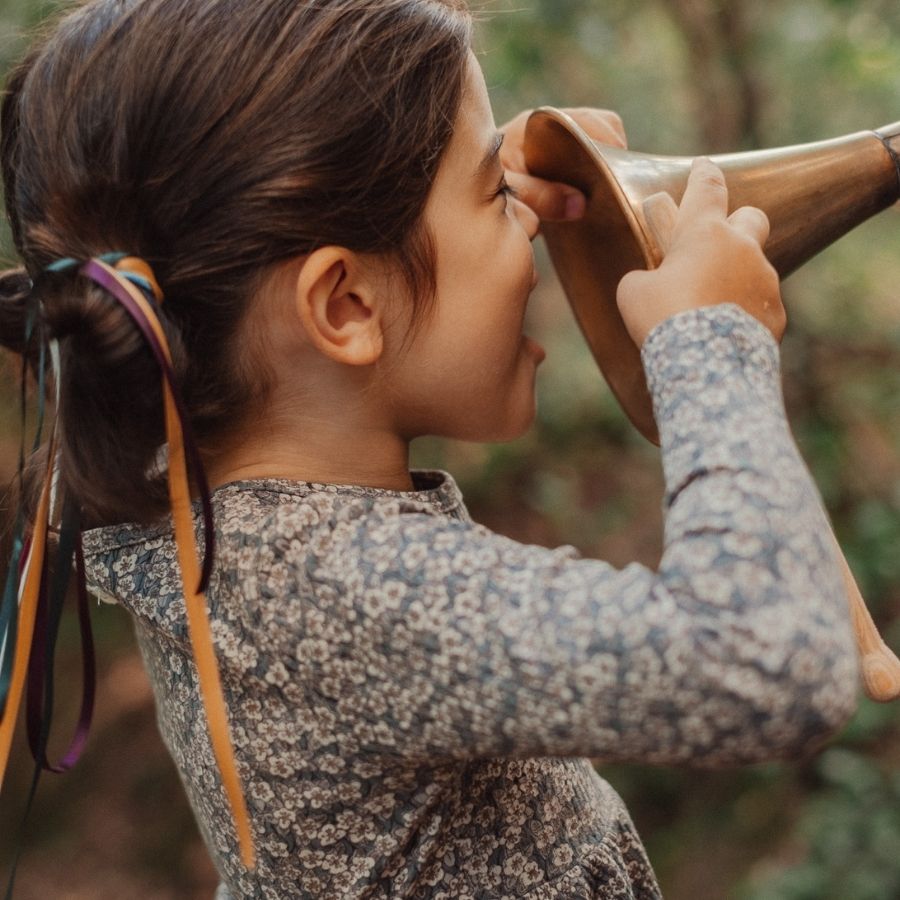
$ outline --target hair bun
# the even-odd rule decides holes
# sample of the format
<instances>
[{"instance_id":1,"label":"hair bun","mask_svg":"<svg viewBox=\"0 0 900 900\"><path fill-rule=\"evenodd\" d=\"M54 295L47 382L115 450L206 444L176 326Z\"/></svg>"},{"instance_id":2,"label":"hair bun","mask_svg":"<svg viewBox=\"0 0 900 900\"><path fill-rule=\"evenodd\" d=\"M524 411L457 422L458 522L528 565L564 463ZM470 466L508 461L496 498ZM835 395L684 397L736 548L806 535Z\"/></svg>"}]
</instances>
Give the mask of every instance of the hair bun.
<instances>
[{"instance_id":1,"label":"hair bun","mask_svg":"<svg viewBox=\"0 0 900 900\"><path fill-rule=\"evenodd\" d=\"M21 354L25 346L25 328L27 309L27 302L32 290L32 281L25 269L21 267L0 272L0 345Z\"/></svg>"}]
</instances>

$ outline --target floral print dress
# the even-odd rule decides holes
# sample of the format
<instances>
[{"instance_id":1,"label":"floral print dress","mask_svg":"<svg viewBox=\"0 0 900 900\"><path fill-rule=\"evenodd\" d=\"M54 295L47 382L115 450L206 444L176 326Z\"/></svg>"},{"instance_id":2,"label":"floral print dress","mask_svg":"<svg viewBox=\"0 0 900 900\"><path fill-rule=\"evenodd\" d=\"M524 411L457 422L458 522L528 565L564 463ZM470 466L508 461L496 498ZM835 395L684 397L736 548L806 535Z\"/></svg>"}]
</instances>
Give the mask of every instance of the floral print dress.
<instances>
[{"instance_id":1,"label":"floral print dress","mask_svg":"<svg viewBox=\"0 0 900 900\"><path fill-rule=\"evenodd\" d=\"M413 492L267 478L224 484L213 495L218 550L208 601L238 764L254 828L258 865L245 871L210 745L187 630L171 527L111 526L86 533L89 586L99 598L128 608L155 694L158 722L221 880L220 898L445 898L518 898L572 900L659 897L659 888L637 833L619 797L587 760L727 766L803 754L844 723L856 703L857 663L842 582L820 499L790 435L781 397L777 346L767 330L733 304L681 313L654 329L641 350L661 435L666 484L664 552L656 572L634 563L620 570L564 546L553 549L517 543L472 521L453 478L443 471L415 471Z\"/></svg>"}]
</instances>

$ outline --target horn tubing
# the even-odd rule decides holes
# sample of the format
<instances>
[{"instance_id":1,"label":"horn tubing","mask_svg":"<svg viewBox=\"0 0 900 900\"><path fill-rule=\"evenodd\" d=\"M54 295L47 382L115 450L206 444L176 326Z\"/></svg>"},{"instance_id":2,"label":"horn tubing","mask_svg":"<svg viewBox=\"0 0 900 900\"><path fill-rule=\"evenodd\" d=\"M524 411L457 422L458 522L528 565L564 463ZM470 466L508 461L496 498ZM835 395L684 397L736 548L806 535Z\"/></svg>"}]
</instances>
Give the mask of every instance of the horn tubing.
<instances>
[{"instance_id":1,"label":"horn tubing","mask_svg":"<svg viewBox=\"0 0 900 900\"><path fill-rule=\"evenodd\" d=\"M526 130L525 157L530 172L538 177L575 184L588 196L588 210L582 222L544 223L542 230L552 261L581 330L612 391L637 428L654 444L659 441L638 352L626 333L615 301L616 285L628 269L659 265L662 255L645 225L641 202L651 194L664 189L679 200L690 168L690 158L650 155L603 146L592 140L568 114L550 106L533 111ZM900 199L900 121L874 129L814 143L711 157L724 170L732 206L751 205L764 208L773 224L765 252L782 278L857 225ZM833 534L845 585L861 666L863 688L868 698L882 702L900 697L900 661L882 639L868 611L845 558Z\"/></svg>"},{"instance_id":2,"label":"horn tubing","mask_svg":"<svg viewBox=\"0 0 900 900\"><path fill-rule=\"evenodd\" d=\"M887 702L900 698L900 661L885 643L874 622L861 594L851 570L835 538L835 543L844 580L861 666L861 675L864 691L869 698L878 702Z\"/></svg>"},{"instance_id":3,"label":"horn tubing","mask_svg":"<svg viewBox=\"0 0 900 900\"><path fill-rule=\"evenodd\" d=\"M873 132L882 143L893 162L897 173L898 181L898 191L900 191L900 152L893 147L892 139L897 139L900 144L900 122L885 126ZM884 133L893 131L893 134L886 133Z\"/></svg>"}]
</instances>

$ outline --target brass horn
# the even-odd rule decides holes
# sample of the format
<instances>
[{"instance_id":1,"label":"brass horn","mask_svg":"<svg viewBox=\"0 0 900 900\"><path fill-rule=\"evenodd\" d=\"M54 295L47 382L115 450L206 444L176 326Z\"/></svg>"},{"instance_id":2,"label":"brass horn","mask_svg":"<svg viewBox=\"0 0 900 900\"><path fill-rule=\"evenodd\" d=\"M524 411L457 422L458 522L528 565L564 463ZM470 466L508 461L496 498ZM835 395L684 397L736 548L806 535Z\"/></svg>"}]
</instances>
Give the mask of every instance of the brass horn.
<instances>
[{"instance_id":1,"label":"brass horn","mask_svg":"<svg viewBox=\"0 0 900 900\"><path fill-rule=\"evenodd\" d=\"M616 304L616 287L623 276L632 269L657 267L663 256L643 213L643 200L663 190L680 203L693 158L649 155L596 144L568 114L549 106L535 110L527 124L524 149L527 166L537 176L578 186L589 199L584 219L574 222L544 222L541 229L557 274L593 354L610 387L635 426L655 444L659 439L638 349L630 339ZM761 208L770 218L771 232L763 251L782 278L857 225L900 200L900 126L900 121L879 129L807 144L709 157L725 172L731 210L747 204ZM886 645L874 625L843 555L838 550L861 659L864 689L869 697L882 702L900 697L900 661Z\"/></svg>"},{"instance_id":2,"label":"brass horn","mask_svg":"<svg viewBox=\"0 0 900 900\"><path fill-rule=\"evenodd\" d=\"M659 441L638 351L628 335L616 304L616 285L629 270L656 267L663 257L643 214L643 201L650 195L664 190L680 203L693 158L642 154L602 145L593 141L570 116L558 109L546 107L535 110L526 125L525 160L533 175L578 186L588 197L587 215L578 222L544 222L541 229L555 268L589 346L610 387L637 429L655 444ZM768 215L772 229L764 251L782 278L857 225L900 199L900 125L900 121L883 128L809 144L709 157L725 172L731 210L746 205L758 206Z\"/></svg>"}]
</instances>

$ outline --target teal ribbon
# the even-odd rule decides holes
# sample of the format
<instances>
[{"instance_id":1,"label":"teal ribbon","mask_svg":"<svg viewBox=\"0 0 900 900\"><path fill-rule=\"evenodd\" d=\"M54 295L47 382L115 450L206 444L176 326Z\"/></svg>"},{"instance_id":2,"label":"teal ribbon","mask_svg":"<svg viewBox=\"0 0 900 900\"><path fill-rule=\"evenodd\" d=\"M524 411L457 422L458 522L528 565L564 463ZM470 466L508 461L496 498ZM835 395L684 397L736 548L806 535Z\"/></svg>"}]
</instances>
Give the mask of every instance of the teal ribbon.
<instances>
[{"instance_id":1,"label":"teal ribbon","mask_svg":"<svg viewBox=\"0 0 900 900\"><path fill-rule=\"evenodd\" d=\"M18 624L18 600L19 578L24 546L25 519L23 507L20 502L13 531L12 550L0 611L0 646L5 641L3 664L0 668L0 718L4 714L10 687ZM38 417L31 453L35 453L39 449L42 439L45 414L45 390L46 344L40 335L38 366ZM20 440L18 466L18 477L20 492L24 486L26 411L27 359L23 353L20 393ZM26 316L25 331L25 348L29 344L35 329L37 314L37 303L31 302Z\"/></svg>"},{"instance_id":2,"label":"teal ribbon","mask_svg":"<svg viewBox=\"0 0 900 900\"><path fill-rule=\"evenodd\" d=\"M120 274L144 290L152 304L157 305L156 298L152 287L148 279L134 272L123 271ZM83 261L68 257L59 259L46 267L47 272L62 272L82 265ZM122 259L130 254L122 252L110 252L94 257L113 266Z\"/></svg>"}]
</instances>

